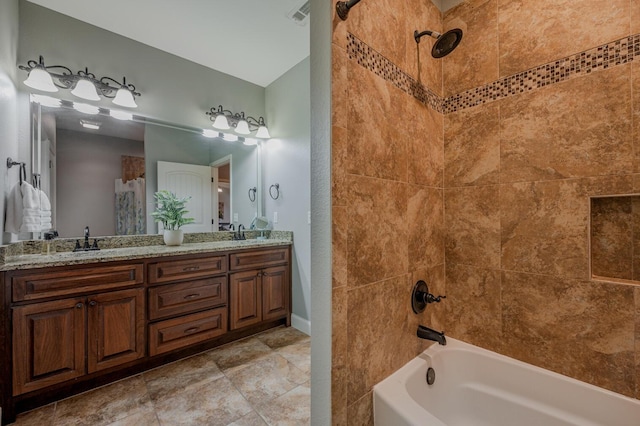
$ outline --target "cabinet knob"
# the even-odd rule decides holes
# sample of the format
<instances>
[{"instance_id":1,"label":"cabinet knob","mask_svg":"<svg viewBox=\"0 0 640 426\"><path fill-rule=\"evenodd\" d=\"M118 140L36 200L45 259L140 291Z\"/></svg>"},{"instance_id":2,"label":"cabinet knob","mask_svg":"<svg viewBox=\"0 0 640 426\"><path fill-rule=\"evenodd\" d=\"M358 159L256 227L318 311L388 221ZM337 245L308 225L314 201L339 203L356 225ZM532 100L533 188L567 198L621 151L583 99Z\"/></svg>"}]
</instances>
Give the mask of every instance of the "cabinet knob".
<instances>
[{"instance_id":1,"label":"cabinet knob","mask_svg":"<svg viewBox=\"0 0 640 426\"><path fill-rule=\"evenodd\" d=\"M83 307L83 303L78 303L74 306L78 309L84 308Z\"/></svg>"},{"instance_id":2,"label":"cabinet knob","mask_svg":"<svg viewBox=\"0 0 640 426\"><path fill-rule=\"evenodd\" d=\"M89 302L89 305L92 306L92 307L97 305L97 302L93 300Z\"/></svg>"}]
</instances>

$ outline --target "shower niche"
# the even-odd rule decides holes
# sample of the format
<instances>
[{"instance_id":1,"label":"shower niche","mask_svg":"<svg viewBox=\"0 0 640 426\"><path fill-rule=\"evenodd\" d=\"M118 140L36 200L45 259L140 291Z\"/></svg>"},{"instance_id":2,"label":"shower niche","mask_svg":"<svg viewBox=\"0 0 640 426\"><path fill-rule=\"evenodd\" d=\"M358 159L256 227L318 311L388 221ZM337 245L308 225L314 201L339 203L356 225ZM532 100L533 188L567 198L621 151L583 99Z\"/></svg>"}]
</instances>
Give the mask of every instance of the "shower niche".
<instances>
[{"instance_id":1,"label":"shower niche","mask_svg":"<svg viewBox=\"0 0 640 426\"><path fill-rule=\"evenodd\" d=\"M591 197L590 214L590 258L591 278L596 279L640 283L640 194L600 197Z\"/></svg>"}]
</instances>

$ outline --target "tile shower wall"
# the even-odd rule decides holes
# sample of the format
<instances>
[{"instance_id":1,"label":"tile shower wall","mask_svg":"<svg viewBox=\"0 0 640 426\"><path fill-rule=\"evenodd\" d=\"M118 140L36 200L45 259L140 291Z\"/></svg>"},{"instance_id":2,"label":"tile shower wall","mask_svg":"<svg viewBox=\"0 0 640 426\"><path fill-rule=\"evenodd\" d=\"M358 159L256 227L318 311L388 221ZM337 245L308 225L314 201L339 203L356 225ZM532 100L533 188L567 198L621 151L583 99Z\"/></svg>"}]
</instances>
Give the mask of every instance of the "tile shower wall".
<instances>
[{"instance_id":1,"label":"tile shower wall","mask_svg":"<svg viewBox=\"0 0 640 426\"><path fill-rule=\"evenodd\" d=\"M559 58L578 59L592 55L591 69L568 76L560 73L550 83L492 98L486 103L460 102L457 108L444 108L444 171L447 332L452 336L626 395L640 398L640 286L589 280L589 196L640 192L640 56L635 49L640 47L640 2L625 0L605 2L594 0L567 1L471 0L443 14L444 27L460 26L466 32L461 47L444 60L444 96L470 91L486 95L493 82L516 74L525 82L547 63L556 64ZM607 63L609 52L625 56Z\"/></svg>"},{"instance_id":2,"label":"tile shower wall","mask_svg":"<svg viewBox=\"0 0 640 426\"><path fill-rule=\"evenodd\" d=\"M367 0L351 10L347 22L334 17L332 105L332 206L333 228L332 401L333 425L373 425L371 387L414 357L423 349L423 343L415 335L419 322L438 328L444 327L444 303L421 316L412 314L409 295L417 279L427 280L433 293L444 294L444 270L443 117L440 111L442 91L442 62L430 58L430 41L415 45L413 30L442 30L442 15L430 0Z\"/></svg>"}]
</instances>

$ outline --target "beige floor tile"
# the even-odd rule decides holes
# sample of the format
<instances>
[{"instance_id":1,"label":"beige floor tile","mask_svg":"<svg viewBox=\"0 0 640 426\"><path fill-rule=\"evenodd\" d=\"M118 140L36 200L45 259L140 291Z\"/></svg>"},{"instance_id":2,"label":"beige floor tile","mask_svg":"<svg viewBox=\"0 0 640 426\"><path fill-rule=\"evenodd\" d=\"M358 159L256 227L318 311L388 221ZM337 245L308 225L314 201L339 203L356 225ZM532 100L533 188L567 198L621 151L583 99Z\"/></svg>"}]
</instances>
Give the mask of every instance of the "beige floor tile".
<instances>
[{"instance_id":1,"label":"beige floor tile","mask_svg":"<svg viewBox=\"0 0 640 426\"><path fill-rule=\"evenodd\" d=\"M266 402L275 398L289 391L308 380L307 375L280 355L272 354L253 363L245 365L236 369L226 372L227 377L232 381L235 386L246 398L253 405Z\"/></svg>"},{"instance_id":2,"label":"beige floor tile","mask_svg":"<svg viewBox=\"0 0 640 426\"><path fill-rule=\"evenodd\" d=\"M226 345L218 349L210 351L211 356L222 371L237 367L247 363L251 363L263 357L271 354L272 350L265 344L261 341L255 338L249 338Z\"/></svg>"},{"instance_id":3,"label":"beige floor tile","mask_svg":"<svg viewBox=\"0 0 640 426\"><path fill-rule=\"evenodd\" d=\"M155 402L157 416L162 426L195 425L224 426L250 413L253 409L225 376L215 381L191 387L172 396Z\"/></svg>"},{"instance_id":4,"label":"beige floor tile","mask_svg":"<svg viewBox=\"0 0 640 426\"><path fill-rule=\"evenodd\" d=\"M146 382L150 397L153 401L172 395L189 387L216 380L223 376L215 362L211 352L207 352L195 356L166 365L144 373L143 377Z\"/></svg>"},{"instance_id":5,"label":"beige floor tile","mask_svg":"<svg viewBox=\"0 0 640 426\"><path fill-rule=\"evenodd\" d=\"M24 413L18 415L15 422L11 426L39 426L43 425L52 424L55 416L55 403L53 403L37 409Z\"/></svg>"},{"instance_id":6,"label":"beige floor tile","mask_svg":"<svg viewBox=\"0 0 640 426\"><path fill-rule=\"evenodd\" d=\"M267 424L257 412L253 411L251 413L234 422L229 424L228 426L266 426Z\"/></svg>"},{"instance_id":7,"label":"beige floor tile","mask_svg":"<svg viewBox=\"0 0 640 426\"><path fill-rule=\"evenodd\" d=\"M298 426L310 424L310 390L309 381L303 385L297 387L283 395L267 403L260 405L256 408L269 425L288 426Z\"/></svg>"},{"instance_id":8,"label":"beige floor tile","mask_svg":"<svg viewBox=\"0 0 640 426\"><path fill-rule=\"evenodd\" d=\"M310 373L310 340L286 346L285 346L274 351L286 359L302 371L306 373Z\"/></svg>"},{"instance_id":9,"label":"beige floor tile","mask_svg":"<svg viewBox=\"0 0 640 426\"><path fill-rule=\"evenodd\" d=\"M149 404L144 406L137 410L132 414L126 417L108 425L109 426L159 426L160 424L157 418L155 410L153 405Z\"/></svg>"},{"instance_id":10,"label":"beige floor tile","mask_svg":"<svg viewBox=\"0 0 640 426\"><path fill-rule=\"evenodd\" d=\"M256 336L257 340L258 339L268 346L273 349L277 349L288 345L310 341L310 336L292 327L286 327L282 326L274 329L268 330Z\"/></svg>"},{"instance_id":11,"label":"beige floor tile","mask_svg":"<svg viewBox=\"0 0 640 426\"><path fill-rule=\"evenodd\" d=\"M91 426L106 425L122 419L139 410L144 406L151 406L151 404L145 383L141 376L135 376L77 396L58 402L56 408L55 425L64 426L75 426L84 425Z\"/></svg>"}]
</instances>

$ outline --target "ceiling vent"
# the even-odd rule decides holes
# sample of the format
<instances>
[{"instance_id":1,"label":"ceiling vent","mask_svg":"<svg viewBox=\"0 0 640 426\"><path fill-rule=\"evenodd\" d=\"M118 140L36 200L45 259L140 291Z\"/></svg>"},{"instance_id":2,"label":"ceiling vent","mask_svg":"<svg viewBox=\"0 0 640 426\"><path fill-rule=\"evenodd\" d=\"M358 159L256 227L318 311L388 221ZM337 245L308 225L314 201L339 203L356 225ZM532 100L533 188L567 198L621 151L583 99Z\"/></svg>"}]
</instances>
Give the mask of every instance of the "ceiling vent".
<instances>
[{"instance_id":1,"label":"ceiling vent","mask_svg":"<svg viewBox=\"0 0 640 426\"><path fill-rule=\"evenodd\" d=\"M305 26L308 20L310 12L310 0L306 0L298 6L291 10L286 16L297 24L301 26Z\"/></svg>"}]
</instances>

